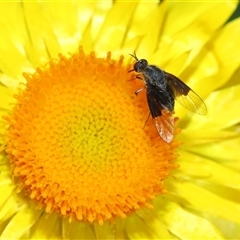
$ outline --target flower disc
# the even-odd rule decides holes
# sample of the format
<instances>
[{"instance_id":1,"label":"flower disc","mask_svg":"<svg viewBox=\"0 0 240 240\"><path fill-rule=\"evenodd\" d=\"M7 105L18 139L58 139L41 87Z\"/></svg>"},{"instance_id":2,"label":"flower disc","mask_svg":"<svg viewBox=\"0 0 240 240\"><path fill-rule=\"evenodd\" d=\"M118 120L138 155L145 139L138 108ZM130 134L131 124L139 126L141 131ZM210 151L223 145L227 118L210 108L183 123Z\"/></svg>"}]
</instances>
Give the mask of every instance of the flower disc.
<instances>
[{"instance_id":1,"label":"flower disc","mask_svg":"<svg viewBox=\"0 0 240 240\"><path fill-rule=\"evenodd\" d=\"M153 125L143 127L148 111L144 103L144 95L136 97L134 93L139 87L135 81L128 81L130 76L129 72L130 66L123 66L123 57L116 61L111 59L110 54L107 55L106 59L96 58L94 52L86 56L81 48L79 52L68 59L60 55L59 61L53 61L44 69L38 69L34 75L25 75L27 82L25 90L16 97L18 102L10 116L6 117L9 123L7 151L11 161L14 173L21 187L28 193L30 197L45 207L47 212L56 212L64 216L90 222L96 221L101 224L105 221L117 217L124 217L129 213L144 206L150 207L149 201L157 194L165 192L163 181L168 175L170 169L176 167L172 162L175 157L173 153L174 144L167 144L160 139Z\"/></svg>"}]
</instances>

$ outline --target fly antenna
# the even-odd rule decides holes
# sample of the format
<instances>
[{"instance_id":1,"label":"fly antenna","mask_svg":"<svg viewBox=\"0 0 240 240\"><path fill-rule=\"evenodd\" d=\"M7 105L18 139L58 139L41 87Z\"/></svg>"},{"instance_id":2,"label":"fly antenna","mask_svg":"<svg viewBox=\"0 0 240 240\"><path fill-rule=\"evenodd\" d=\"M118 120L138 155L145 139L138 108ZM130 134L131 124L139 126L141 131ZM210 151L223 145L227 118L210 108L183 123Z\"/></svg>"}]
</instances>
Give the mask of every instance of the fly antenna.
<instances>
[{"instance_id":1,"label":"fly antenna","mask_svg":"<svg viewBox=\"0 0 240 240\"><path fill-rule=\"evenodd\" d=\"M128 54L131 56L137 61L139 61L139 59L137 58L135 50L134 49L134 54Z\"/></svg>"}]
</instances>

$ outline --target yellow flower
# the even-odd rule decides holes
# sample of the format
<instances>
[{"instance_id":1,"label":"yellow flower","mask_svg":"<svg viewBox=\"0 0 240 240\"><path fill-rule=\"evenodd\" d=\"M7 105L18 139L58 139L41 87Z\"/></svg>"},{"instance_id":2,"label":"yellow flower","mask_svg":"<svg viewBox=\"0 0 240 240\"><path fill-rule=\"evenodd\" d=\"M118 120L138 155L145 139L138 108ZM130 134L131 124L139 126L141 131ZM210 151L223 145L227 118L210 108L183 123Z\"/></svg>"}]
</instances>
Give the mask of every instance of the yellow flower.
<instances>
[{"instance_id":1,"label":"yellow flower","mask_svg":"<svg viewBox=\"0 0 240 240\"><path fill-rule=\"evenodd\" d=\"M172 239L207 239L240 238L239 171L239 127L240 115L237 110L240 103L239 63L240 49L239 45L240 25L239 18L224 25L236 7L236 3L230 1L223 3L214 2L210 3L138 2L121 2L101 1L85 3L73 2L64 3L32 2L0 4L1 14L0 63L1 75L0 96L1 122L0 143L2 147L0 165L1 178L0 233L2 239L44 239L48 238L85 239ZM204 116L195 115L176 105L175 111L180 120L177 126L183 130L170 145L160 139L150 119L144 128L148 113L144 92L135 97L133 93L143 85L141 81L131 79L130 53L135 50L139 58L146 58L152 64L158 65L182 79L203 98L208 108L208 114ZM183 143L176 151L179 141ZM175 161L176 154L180 155Z\"/></svg>"}]
</instances>

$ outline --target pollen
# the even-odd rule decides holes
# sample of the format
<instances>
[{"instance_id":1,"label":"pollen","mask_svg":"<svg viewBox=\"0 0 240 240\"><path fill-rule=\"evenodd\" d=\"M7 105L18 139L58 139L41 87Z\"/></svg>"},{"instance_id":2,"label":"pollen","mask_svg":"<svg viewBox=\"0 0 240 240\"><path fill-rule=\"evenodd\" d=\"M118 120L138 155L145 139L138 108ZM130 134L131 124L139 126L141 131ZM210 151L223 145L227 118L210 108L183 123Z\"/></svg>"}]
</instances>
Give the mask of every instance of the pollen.
<instances>
[{"instance_id":1,"label":"pollen","mask_svg":"<svg viewBox=\"0 0 240 240\"><path fill-rule=\"evenodd\" d=\"M67 58L62 55L56 60L51 60L46 67L37 69L33 75L24 74L27 81L25 89L15 96L17 103L10 114L5 117L8 123L6 150L10 160L15 180L22 192L44 208L47 213L55 212L65 217L91 223L96 221L100 224L118 217L122 218L142 207L151 207L151 201L159 194L165 193L164 180L168 177L170 170L178 166L174 162L176 157L175 150L177 142L166 143L159 136L150 118L146 125L146 118L149 112L144 93L135 96L134 92L139 88L139 83L132 78L129 72L133 65L123 65L123 57L113 61L109 52L105 58L97 58L94 52L86 55L81 47L77 53Z\"/></svg>"}]
</instances>

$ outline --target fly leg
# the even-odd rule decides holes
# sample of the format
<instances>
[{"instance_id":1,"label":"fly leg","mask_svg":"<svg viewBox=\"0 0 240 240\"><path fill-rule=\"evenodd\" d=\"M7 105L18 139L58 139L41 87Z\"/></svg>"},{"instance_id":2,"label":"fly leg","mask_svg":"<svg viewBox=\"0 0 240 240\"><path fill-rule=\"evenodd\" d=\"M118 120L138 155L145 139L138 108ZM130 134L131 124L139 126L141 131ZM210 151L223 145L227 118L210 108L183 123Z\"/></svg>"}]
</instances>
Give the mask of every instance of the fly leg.
<instances>
[{"instance_id":1,"label":"fly leg","mask_svg":"<svg viewBox=\"0 0 240 240\"><path fill-rule=\"evenodd\" d=\"M138 94L139 93L145 89L147 87L145 86L142 88L138 89L135 93L136 97ZM144 129L149 119L150 115L150 112L149 114L146 121L145 120L145 125L144 123L143 129ZM137 78L139 78L138 75Z\"/></svg>"},{"instance_id":2,"label":"fly leg","mask_svg":"<svg viewBox=\"0 0 240 240\"><path fill-rule=\"evenodd\" d=\"M141 77L142 75L141 74L137 74L135 77L138 79L142 80L143 82L143 78Z\"/></svg>"},{"instance_id":3,"label":"fly leg","mask_svg":"<svg viewBox=\"0 0 240 240\"><path fill-rule=\"evenodd\" d=\"M136 74L138 75L134 75L134 78L128 80L128 81L132 81L138 79L142 80L143 81L142 77L141 79L141 74Z\"/></svg>"},{"instance_id":4,"label":"fly leg","mask_svg":"<svg viewBox=\"0 0 240 240\"><path fill-rule=\"evenodd\" d=\"M143 128L144 129L148 121L150 116L150 111L147 118L147 120L146 120L144 125Z\"/></svg>"},{"instance_id":5,"label":"fly leg","mask_svg":"<svg viewBox=\"0 0 240 240\"><path fill-rule=\"evenodd\" d=\"M135 93L135 95L139 95L137 94L142 91L147 87L145 85L145 87L138 89Z\"/></svg>"}]
</instances>

